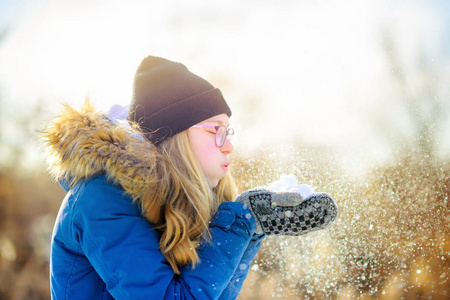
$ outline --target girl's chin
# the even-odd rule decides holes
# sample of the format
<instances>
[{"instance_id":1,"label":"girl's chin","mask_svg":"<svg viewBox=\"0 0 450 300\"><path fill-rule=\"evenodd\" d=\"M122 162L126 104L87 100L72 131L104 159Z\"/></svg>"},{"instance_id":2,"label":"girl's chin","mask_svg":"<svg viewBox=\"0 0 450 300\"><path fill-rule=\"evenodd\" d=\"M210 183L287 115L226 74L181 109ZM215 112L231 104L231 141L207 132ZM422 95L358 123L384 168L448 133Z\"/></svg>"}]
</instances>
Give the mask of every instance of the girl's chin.
<instances>
[{"instance_id":1,"label":"girl's chin","mask_svg":"<svg viewBox=\"0 0 450 300\"><path fill-rule=\"evenodd\" d=\"M225 173L223 176L217 179L218 178L213 179L209 178L208 181L211 188L213 188L217 187L217 186L219 182L225 175Z\"/></svg>"},{"instance_id":2,"label":"girl's chin","mask_svg":"<svg viewBox=\"0 0 450 300\"><path fill-rule=\"evenodd\" d=\"M218 184L218 181L213 182L209 181L209 184L211 188L216 188Z\"/></svg>"}]
</instances>

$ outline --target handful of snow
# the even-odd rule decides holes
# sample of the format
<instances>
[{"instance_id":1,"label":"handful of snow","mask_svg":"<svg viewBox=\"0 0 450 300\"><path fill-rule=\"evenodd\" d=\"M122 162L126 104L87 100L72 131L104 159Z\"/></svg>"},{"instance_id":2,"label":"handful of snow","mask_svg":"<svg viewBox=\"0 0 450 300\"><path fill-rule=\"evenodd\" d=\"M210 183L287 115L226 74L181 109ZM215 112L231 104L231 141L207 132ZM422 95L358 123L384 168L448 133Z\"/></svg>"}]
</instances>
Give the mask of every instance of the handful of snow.
<instances>
[{"instance_id":1,"label":"handful of snow","mask_svg":"<svg viewBox=\"0 0 450 300\"><path fill-rule=\"evenodd\" d=\"M283 174L280 177L280 179L269 184L267 187L268 190L284 192L293 192L297 193L301 195L303 199L305 199L312 195L314 192L313 188L305 184L298 184L297 178L292 174L287 175Z\"/></svg>"}]
</instances>

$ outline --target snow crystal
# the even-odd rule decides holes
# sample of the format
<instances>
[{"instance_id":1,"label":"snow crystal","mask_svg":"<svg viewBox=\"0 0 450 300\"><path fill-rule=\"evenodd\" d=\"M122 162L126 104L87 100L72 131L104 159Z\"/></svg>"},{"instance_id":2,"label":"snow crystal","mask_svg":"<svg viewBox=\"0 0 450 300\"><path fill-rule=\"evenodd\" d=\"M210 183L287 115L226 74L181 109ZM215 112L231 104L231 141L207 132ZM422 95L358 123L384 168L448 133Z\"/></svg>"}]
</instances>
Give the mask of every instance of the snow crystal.
<instances>
[{"instance_id":1,"label":"snow crystal","mask_svg":"<svg viewBox=\"0 0 450 300\"><path fill-rule=\"evenodd\" d=\"M448 162L432 161L413 156L400 157L386 165L375 167L362 176L352 177L333 162L334 158L320 153L285 149L275 152L265 152L242 161L239 174L240 190L244 190L257 186L266 186L273 191L287 191L300 190L300 194L314 192L311 187L298 185L301 183L313 183L316 188L332 196L339 205L339 217L329 228L298 237L282 236L269 236L265 238L258 253L250 267L249 277L242 290L246 298L254 295L285 298L318 299L354 299L387 297L391 299L410 298L426 294L431 298L448 297L449 268L450 240L450 215L448 202L450 191L450 166ZM271 203L275 209L279 204Z\"/></svg>"}]
</instances>

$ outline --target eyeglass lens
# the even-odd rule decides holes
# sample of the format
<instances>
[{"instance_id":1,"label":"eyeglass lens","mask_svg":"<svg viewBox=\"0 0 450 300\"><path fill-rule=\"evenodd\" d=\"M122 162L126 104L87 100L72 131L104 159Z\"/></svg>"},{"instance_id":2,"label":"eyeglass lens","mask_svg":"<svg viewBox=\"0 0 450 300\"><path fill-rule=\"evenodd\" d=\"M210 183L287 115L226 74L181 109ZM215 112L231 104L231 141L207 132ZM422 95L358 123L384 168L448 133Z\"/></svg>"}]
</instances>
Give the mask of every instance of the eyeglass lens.
<instances>
[{"instance_id":1,"label":"eyeglass lens","mask_svg":"<svg viewBox=\"0 0 450 300\"><path fill-rule=\"evenodd\" d=\"M224 145L227 135L227 129L224 125L220 125L216 127L216 133L215 138L216 146L221 147Z\"/></svg>"}]
</instances>

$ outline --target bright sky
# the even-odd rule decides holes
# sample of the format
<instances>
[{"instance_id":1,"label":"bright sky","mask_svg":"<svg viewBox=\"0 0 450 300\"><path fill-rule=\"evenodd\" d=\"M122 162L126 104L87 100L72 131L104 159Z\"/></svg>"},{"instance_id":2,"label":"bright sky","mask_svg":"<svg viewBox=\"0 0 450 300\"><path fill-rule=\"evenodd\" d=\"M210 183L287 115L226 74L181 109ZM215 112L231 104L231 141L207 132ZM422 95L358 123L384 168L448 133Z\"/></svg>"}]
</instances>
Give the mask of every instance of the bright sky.
<instances>
[{"instance_id":1,"label":"bright sky","mask_svg":"<svg viewBox=\"0 0 450 300\"><path fill-rule=\"evenodd\" d=\"M132 78L140 60L148 54L161 56L184 63L195 73L206 78L222 89L234 112L238 127L242 134L236 140L246 145L258 145L262 140L271 138L275 141L286 141L294 137L320 144L325 144L340 148L364 151L369 148L377 155L382 155L383 148L374 136L376 129L367 119L371 109L381 109L377 103L386 87L386 61L380 42L382 28L391 28L398 42L406 63L415 58L421 45L426 44L425 51L439 59L443 35L448 34L448 25L443 20L442 9L446 1L330 0L304 1L287 0L219 1L118 1L95 0L85 1L32 0L8 1L0 0L0 19L12 19L15 26L0 45L0 80L6 88L10 101L34 101L45 99L50 103L60 101L79 105L88 93L102 110L115 103L126 104L130 99ZM55 105L50 111L60 108Z\"/></svg>"}]
</instances>

